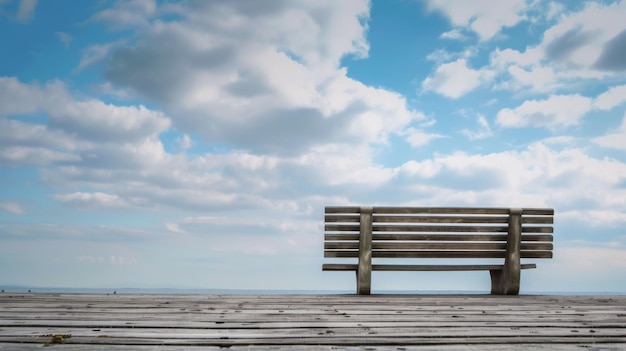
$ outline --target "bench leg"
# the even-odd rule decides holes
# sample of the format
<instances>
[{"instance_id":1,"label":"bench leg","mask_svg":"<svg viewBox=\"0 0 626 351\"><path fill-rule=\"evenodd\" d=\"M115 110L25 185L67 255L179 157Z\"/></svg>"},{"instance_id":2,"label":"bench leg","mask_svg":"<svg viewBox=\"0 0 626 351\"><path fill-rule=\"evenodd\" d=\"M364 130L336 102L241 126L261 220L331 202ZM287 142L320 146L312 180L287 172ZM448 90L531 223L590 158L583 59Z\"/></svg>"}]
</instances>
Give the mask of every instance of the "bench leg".
<instances>
[{"instance_id":1,"label":"bench leg","mask_svg":"<svg viewBox=\"0 0 626 351\"><path fill-rule=\"evenodd\" d=\"M520 286L520 271L505 272L505 270L490 270L491 277L491 281L492 285L491 292L492 295L518 295Z\"/></svg>"},{"instance_id":2,"label":"bench leg","mask_svg":"<svg viewBox=\"0 0 626 351\"><path fill-rule=\"evenodd\" d=\"M495 295L515 295L519 294L521 269L520 258L520 252L522 225L521 217L522 215L522 209L516 208L509 209L508 232L504 265L501 270L490 270L491 275L492 287L491 293Z\"/></svg>"},{"instance_id":3,"label":"bench leg","mask_svg":"<svg viewBox=\"0 0 626 351\"><path fill-rule=\"evenodd\" d=\"M371 271L367 272L362 272L359 275L359 271L356 271L357 289L357 294L360 295L370 295L371 293Z\"/></svg>"}]
</instances>

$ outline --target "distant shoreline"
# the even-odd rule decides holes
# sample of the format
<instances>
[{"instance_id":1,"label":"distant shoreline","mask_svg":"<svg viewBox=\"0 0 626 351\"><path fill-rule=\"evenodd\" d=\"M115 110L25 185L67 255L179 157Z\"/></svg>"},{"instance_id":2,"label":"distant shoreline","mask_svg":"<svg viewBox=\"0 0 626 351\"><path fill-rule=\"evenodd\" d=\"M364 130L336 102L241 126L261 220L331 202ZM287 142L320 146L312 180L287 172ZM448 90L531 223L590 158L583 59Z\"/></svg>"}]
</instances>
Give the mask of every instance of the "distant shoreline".
<instances>
[{"instance_id":1,"label":"distant shoreline","mask_svg":"<svg viewBox=\"0 0 626 351\"><path fill-rule=\"evenodd\" d=\"M112 294L190 294L229 295L279 295L302 294L309 295L313 294L320 295L354 294L354 290L276 290L254 289L223 289L181 288L77 288L55 287L40 287L0 285L0 289L5 293L57 293ZM393 294L436 295L457 295L461 294L474 295L482 295L489 294L489 291L455 290L377 290L373 289L372 294ZM616 292L612 291L600 292L592 292L570 291L559 292L549 291L521 291L520 294L525 295L554 295L573 296L577 295L586 296L597 296L626 295L626 292Z\"/></svg>"}]
</instances>

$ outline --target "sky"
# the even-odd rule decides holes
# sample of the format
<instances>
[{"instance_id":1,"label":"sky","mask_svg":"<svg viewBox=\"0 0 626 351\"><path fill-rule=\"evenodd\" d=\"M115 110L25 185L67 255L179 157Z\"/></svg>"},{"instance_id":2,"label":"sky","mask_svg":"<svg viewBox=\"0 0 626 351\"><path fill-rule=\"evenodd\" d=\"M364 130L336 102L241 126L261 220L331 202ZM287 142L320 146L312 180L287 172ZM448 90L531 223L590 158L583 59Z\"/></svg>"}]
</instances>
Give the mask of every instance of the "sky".
<instances>
[{"instance_id":1,"label":"sky","mask_svg":"<svg viewBox=\"0 0 626 351\"><path fill-rule=\"evenodd\" d=\"M353 272L323 272L323 211L329 205L548 207L555 209L554 259L537 261L538 268L522 272L522 292L626 292L626 20L626 1L485 0L320 0L158 1L154 0L74 1L0 0L0 284L38 287L354 290ZM488 272L373 272L373 290L490 290Z\"/></svg>"}]
</instances>

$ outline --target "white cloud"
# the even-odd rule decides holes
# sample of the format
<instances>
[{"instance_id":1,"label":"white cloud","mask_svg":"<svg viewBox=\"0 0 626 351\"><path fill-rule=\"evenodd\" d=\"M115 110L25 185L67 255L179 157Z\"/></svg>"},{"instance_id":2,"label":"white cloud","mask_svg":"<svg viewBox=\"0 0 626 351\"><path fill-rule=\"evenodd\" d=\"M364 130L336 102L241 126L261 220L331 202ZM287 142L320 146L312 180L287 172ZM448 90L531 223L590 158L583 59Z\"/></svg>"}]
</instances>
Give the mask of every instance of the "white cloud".
<instances>
[{"instance_id":1,"label":"white cloud","mask_svg":"<svg viewBox=\"0 0 626 351\"><path fill-rule=\"evenodd\" d=\"M440 38L444 39L457 40L467 40L467 37L463 34L461 30L457 28L456 28L450 31L446 32L445 32L440 35Z\"/></svg>"},{"instance_id":2,"label":"white cloud","mask_svg":"<svg viewBox=\"0 0 626 351\"><path fill-rule=\"evenodd\" d=\"M0 77L0 116L4 116L16 114L21 114L34 113L39 109L41 97L41 89L36 86L30 86L26 84L22 84L19 80L13 77Z\"/></svg>"},{"instance_id":3,"label":"white cloud","mask_svg":"<svg viewBox=\"0 0 626 351\"><path fill-rule=\"evenodd\" d=\"M22 206L18 203L14 202L0 202L0 209L11 214L22 215L26 213Z\"/></svg>"},{"instance_id":4,"label":"white cloud","mask_svg":"<svg viewBox=\"0 0 626 351\"><path fill-rule=\"evenodd\" d=\"M151 110L143 106L119 106L88 98L78 100L67 91L61 82L53 81L43 86L36 84L24 84L13 78L0 78L0 143L3 147L0 157L4 162L12 164L43 164L56 162L89 161L93 155L111 154L112 150L122 150L128 154L125 158L118 152L119 162L128 159L128 155L143 154L143 160L150 161L145 157L148 151L158 151L162 146L159 141L154 141L160 133L168 129L171 121L163 113ZM18 119L9 120L5 116L19 116L40 111L48 118L46 124L22 122Z\"/></svg>"},{"instance_id":5,"label":"white cloud","mask_svg":"<svg viewBox=\"0 0 626 351\"><path fill-rule=\"evenodd\" d=\"M569 136L556 136L554 137L550 137L542 140L543 143L550 145L570 144L574 142L576 138Z\"/></svg>"},{"instance_id":6,"label":"white cloud","mask_svg":"<svg viewBox=\"0 0 626 351\"><path fill-rule=\"evenodd\" d=\"M602 110L610 110L626 102L626 85L622 85L620 86L614 86L609 89L605 92L596 97L593 103L594 108Z\"/></svg>"},{"instance_id":7,"label":"white cloud","mask_svg":"<svg viewBox=\"0 0 626 351\"><path fill-rule=\"evenodd\" d=\"M132 256L117 256L111 255L113 256L109 256L109 260L110 264L117 265L123 265L136 264L138 263L138 259L136 257Z\"/></svg>"},{"instance_id":8,"label":"white cloud","mask_svg":"<svg viewBox=\"0 0 626 351\"><path fill-rule=\"evenodd\" d=\"M38 0L20 0L17 14L16 15L16 19L20 22L25 23L30 22L34 14L35 10L37 6Z\"/></svg>"},{"instance_id":9,"label":"white cloud","mask_svg":"<svg viewBox=\"0 0 626 351\"><path fill-rule=\"evenodd\" d=\"M105 82L97 85L94 89L97 93L114 97L114 98L122 100L128 100L134 96L133 92L127 88L119 88L115 87L109 82Z\"/></svg>"},{"instance_id":10,"label":"white cloud","mask_svg":"<svg viewBox=\"0 0 626 351\"><path fill-rule=\"evenodd\" d=\"M422 89L428 91L433 91L450 98L455 99L460 97L472 91L493 78L494 72L486 69L476 70L469 68L465 59L458 59L456 61L440 65L431 76L426 78L422 83Z\"/></svg>"},{"instance_id":11,"label":"white cloud","mask_svg":"<svg viewBox=\"0 0 626 351\"><path fill-rule=\"evenodd\" d=\"M616 160L607 158L598 159L585 154L581 149L569 148L557 151L542 143L536 143L521 151L496 152L484 154L471 154L460 152L444 155L437 155L431 159L407 162L397 169L397 176L393 181L402 183L405 192L409 189L414 193L404 196L396 193L395 198L408 199L402 204L427 205L454 205L544 207L558 208L559 213L570 211L588 211L626 213L626 190L622 185L626 178L626 165ZM623 215L609 217L604 224L609 225L618 223L623 219ZM596 223L596 218L580 216L580 220L589 223ZM420 200L410 200L418 196Z\"/></svg>"},{"instance_id":12,"label":"white cloud","mask_svg":"<svg viewBox=\"0 0 626 351\"><path fill-rule=\"evenodd\" d=\"M76 257L76 260L81 263L93 265L94 264L99 264L122 265L136 264L140 261L134 256L123 256L111 255L107 257L105 256L93 256L83 255Z\"/></svg>"},{"instance_id":13,"label":"white cloud","mask_svg":"<svg viewBox=\"0 0 626 351\"><path fill-rule=\"evenodd\" d=\"M420 147L425 145L436 139L443 138L443 136L438 134L432 133L428 133L420 129L410 128L405 131L406 140L411 146L416 147Z\"/></svg>"},{"instance_id":14,"label":"white cloud","mask_svg":"<svg viewBox=\"0 0 626 351\"><path fill-rule=\"evenodd\" d=\"M182 234L187 233L182 229L181 229L179 225L175 223L166 223L165 226L168 231L175 233Z\"/></svg>"},{"instance_id":15,"label":"white cloud","mask_svg":"<svg viewBox=\"0 0 626 351\"><path fill-rule=\"evenodd\" d=\"M189 135L185 134L183 136L177 139L178 147L182 150L186 150L190 148L193 144L193 142Z\"/></svg>"},{"instance_id":16,"label":"white cloud","mask_svg":"<svg viewBox=\"0 0 626 351\"><path fill-rule=\"evenodd\" d=\"M502 77L498 88L513 90L528 89L532 92L544 92L570 88L573 82L591 79L596 80L606 78L617 72L626 71L626 65L623 60L623 48L626 41L626 28L621 20L626 14L626 1L616 1L611 3L587 2L576 12L561 12L558 16L556 12L564 10L559 6L550 6L546 15L558 22L546 30L540 43L528 46L522 51L508 48L495 50L491 55L490 67L497 70Z\"/></svg>"},{"instance_id":17,"label":"white cloud","mask_svg":"<svg viewBox=\"0 0 626 351\"><path fill-rule=\"evenodd\" d=\"M626 2L620 1L607 4L596 2L587 2L581 11L562 17L559 22L545 32L541 46L547 59L564 64L571 68L581 67L590 68L595 64L604 52L606 43L625 29L622 19L626 13Z\"/></svg>"},{"instance_id":18,"label":"white cloud","mask_svg":"<svg viewBox=\"0 0 626 351\"><path fill-rule=\"evenodd\" d=\"M513 27L526 18L525 13L529 7L525 0L492 1L488 0L461 1L451 0L428 0L428 8L432 11L440 11L448 18L453 26L470 29L476 33L481 41L486 41L491 39L498 34L503 27Z\"/></svg>"},{"instance_id":19,"label":"white cloud","mask_svg":"<svg viewBox=\"0 0 626 351\"><path fill-rule=\"evenodd\" d=\"M157 8L155 0L128 0L126 1L117 1L114 6L101 11L95 14L91 17L90 21L107 23L112 27L118 29L137 26L148 25L148 18L155 14Z\"/></svg>"},{"instance_id":20,"label":"white cloud","mask_svg":"<svg viewBox=\"0 0 626 351\"><path fill-rule=\"evenodd\" d=\"M498 112L496 122L503 127L523 127L528 126L550 128L569 126L578 124L580 120L587 112L591 110L591 99L577 94L575 95L553 95L544 100L527 100L519 106L514 109L505 108Z\"/></svg>"},{"instance_id":21,"label":"white cloud","mask_svg":"<svg viewBox=\"0 0 626 351\"><path fill-rule=\"evenodd\" d=\"M569 220L580 221L581 218L585 218L585 221L595 226L607 226L622 225L626 224L626 212L622 211L623 206L621 206L616 209L604 208L600 210L593 209L591 210L573 210L565 211L559 215L564 219ZM620 204L624 206L624 203Z\"/></svg>"},{"instance_id":22,"label":"white cloud","mask_svg":"<svg viewBox=\"0 0 626 351\"><path fill-rule=\"evenodd\" d=\"M617 149L622 150L626 150L626 113L623 118L621 126L616 131L600 137L594 138L593 142L603 147Z\"/></svg>"},{"instance_id":23,"label":"white cloud","mask_svg":"<svg viewBox=\"0 0 626 351\"><path fill-rule=\"evenodd\" d=\"M75 73L79 72L86 68L96 64L105 60L109 55L112 50L124 44L124 40L117 41L103 44L94 44L88 47L82 51L82 55L78 65L74 70Z\"/></svg>"},{"instance_id":24,"label":"white cloud","mask_svg":"<svg viewBox=\"0 0 626 351\"><path fill-rule=\"evenodd\" d=\"M67 104L55 104L47 107L51 117L49 124L54 127L79 134L83 138L94 141L134 141L145 137L154 136L169 128L170 121L163 113L151 110L142 105L136 106L119 106L111 104L106 104L99 100L92 99L81 101L71 101Z\"/></svg>"},{"instance_id":25,"label":"white cloud","mask_svg":"<svg viewBox=\"0 0 626 351\"><path fill-rule=\"evenodd\" d=\"M475 140L484 139L493 136L493 133L485 116L479 114L477 117L478 131L473 131L466 129L462 130L462 133L466 136L471 140Z\"/></svg>"},{"instance_id":26,"label":"white cloud","mask_svg":"<svg viewBox=\"0 0 626 351\"><path fill-rule=\"evenodd\" d=\"M551 67L537 66L530 67L527 69L514 65L513 65L508 67L508 72L513 79L513 81L519 84L519 88L527 87L536 92L545 92L552 91L556 86L556 75Z\"/></svg>"},{"instance_id":27,"label":"white cloud","mask_svg":"<svg viewBox=\"0 0 626 351\"><path fill-rule=\"evenodd\" d=\"M104 76L117 88L131 89L138 95L158 101L172 118L175 127L183 133L192 133L208 143L217 144L227 143L230 148L264 154L299 155L326 144L345 143L374 144L387 142L390 135L401 134L413 121L421 119L423 114L408 108L405 98L399 94L380 88L369 87L347 76L346 69L339 66L343 56L366 57L368 49L366 37L369 2L364 0L349 1L295 1L276 3L241 4L236 2L189 2L177 7L178 21L155 21L136 33L137 39L133 48L121 47L112 50Z\"/></svg>"},{"instance_id":28,"label":"white cloud","mask_svg":"<svg viewBox=\"0 0 626 351\"><path fill-rule=\"evenodd\" d=\"M73 39L73 37L69 34L65 32L57 32L55 33L57 37L65 47L65 48L69 48L70 45Z\"/></svg>"},{"instance_id":29,"label":"white cloud","mask_svg":"<svg viewBox=\"0 0 626 351\"><path fill-rule=\"evenodd\" d=\"M0 164L13 166L20 165L45 165L57 162L71 162L80 160L80 156L68 152L56 151L40 147L14 146L8 146L0 150Z\"/></svg>"},{"instance_id":30,"label":"white cloud","mask_svg":"<svg viewBox=\"0 0 626 351\"><path fill-rule=\"evenodd\" d=\"M551 1L548 5L547 10L544 12L546 19L550 20L560 15L564 12L565 8L563 4L553 1Z\"/></svg>"},{"instance_id":31,"label":"white cloud","mask_svg":"<svg viewBox=\"0 0 626 351\"><path fill-rule=\"evenodd\" d=\"M62 194L58 194L53 197L60 202L66 204L71 204L83 208L121 208L127 206L126 202L118 196L114 194L110 194L99 192L90 193L82 192L74 192L76 193Z\"/></svg>"},{"instance_id":32,"label":"white cloud","mask_svg":"<svg viewBox=\"0 0 626 351\"><path fill-rule=\"evenodd\" d=\"M454 60L458 58L458 54L456 53L451 53L443 49L437 49L431 53L426 56L427 60L436 62L439 65L443 63L449 62Z\"/></svg>"},{"instance_id":33,"label":"white cloud","mask_svg":"<svg viewBox=\"0 0 626 351\"><path fill-rule=\"evenodd\" d=\"M36 147L44 147L59 150L76 150L81 147L81 143L72 135L59 130L50 130L44 125L40 124L23 122L18 120L11 120L0 117L0 146L9 147L13 146Z\"/></svg>"},{"instance_id":34,"label":"white cloud","mask_svg":"<svg viewBox=\"0 0 626 351\"><path fill-rule=\"evenodd\" d=\"M210 250L225 253L235 253L271 255L287 252L308 253L311 248L317 246L320 225L318 221L305 219L291 219L284 216L276 218L271 217L261 218L243 218L233 217L228 214L214 216L187 217L176 225L187 233L218 234L211 237ZM232 240L233 234L241 240Z\"/></svg>"}]
</instances>

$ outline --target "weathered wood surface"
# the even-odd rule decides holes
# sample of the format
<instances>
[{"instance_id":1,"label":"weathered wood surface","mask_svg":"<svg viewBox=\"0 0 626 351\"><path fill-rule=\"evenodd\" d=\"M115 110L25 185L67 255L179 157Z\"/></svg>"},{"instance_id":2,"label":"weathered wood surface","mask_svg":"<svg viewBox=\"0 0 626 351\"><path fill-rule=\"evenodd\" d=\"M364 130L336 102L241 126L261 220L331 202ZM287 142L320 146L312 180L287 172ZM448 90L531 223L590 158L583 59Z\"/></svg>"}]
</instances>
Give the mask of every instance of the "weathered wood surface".
<instances>
[{"instance_id":1,"label":"weathered wood surface","mask_svg":"<svg viewBox=\"0 0 626 351\"><path fill-rule=\"evenodd\" d=\"M24 294L2 293L0 297L0 350L37 350L47 343L54 348L68 350L156 350L216 349L227 347L233 350L272 350L285 349L352 350L356 349L381 350L562 350L575 349L598 350L626 350L626 296L527 296L455 295L261 295L166 295Z\"/></svg>"},{"instance_id":2,"label":"weathered wood surface","mask_svg":"<svg viewBox=\"0 0 626 351\"><path fill-rule=\"evenodd\" d=\"M327 206L325 210L324 239L324 257L344 262L323 262L322 271L356 271L357 293L361 295L370 294L372 270L394 271L423 270L433 271L456 270L489 270L491 278L491 293L498 295L515 295L519 293L521 270L536 268L536 264L522 263L521 259L531 259L552 258L554 209L494 208L394 207L349 207ZM439 265L431 264L419 264L419 259L501 259L501 265L472 264ZM396 260L416 259L414 264L383 263Z\"/></svg>"}]
</instances>

